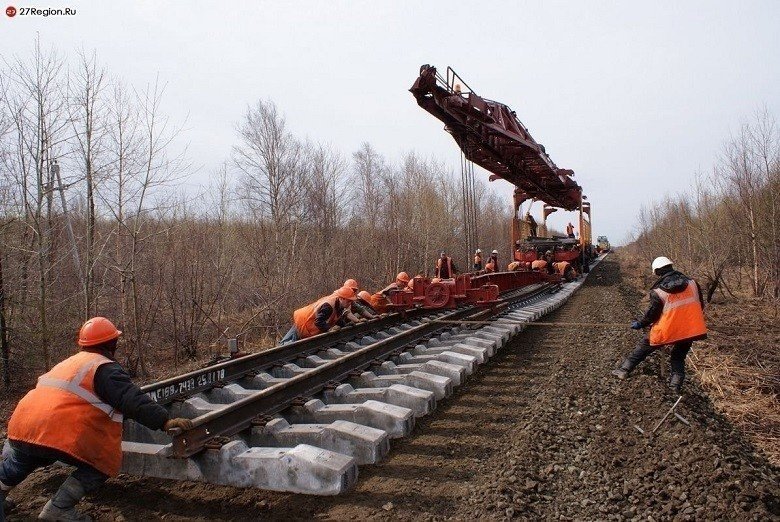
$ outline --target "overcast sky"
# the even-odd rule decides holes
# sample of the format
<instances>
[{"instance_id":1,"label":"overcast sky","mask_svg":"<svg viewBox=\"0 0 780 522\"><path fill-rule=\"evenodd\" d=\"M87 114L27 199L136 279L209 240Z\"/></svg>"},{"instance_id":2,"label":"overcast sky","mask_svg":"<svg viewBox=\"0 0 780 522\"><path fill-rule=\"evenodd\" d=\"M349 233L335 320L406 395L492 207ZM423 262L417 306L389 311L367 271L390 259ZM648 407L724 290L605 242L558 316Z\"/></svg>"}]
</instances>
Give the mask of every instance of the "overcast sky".
<instances>
[{"instance_id":1,"label":"overcast sky","mask_svg":"<svg viewBox=\"0 0 780 522\"><path fill-rule=\"evenodd\" d=\"M594 235L607 234L615 244L628 236L641 204L687 188L698 171L709 171L725 139L764 105L780 119L780 1L526 2L267 1L261 2L62 2L52 0L39 7L77 8L76 17L3 16L0 25L0 55L29 53L37 30L43 42L71 56L76 48L95 49L107 70L140 88L158 75L168 85L164 108L174 121L188 121L182 139L189 144L191 160L200 170L186 182L194 186L205 184L236 141L235 124L257 99L272 99L286 115L290 129L299 136L330 144L348 156L366 140L392 161L411 148L424 156L434 156L459 169L459 150L440 122L418 107L408 90L425 62L443 70L452 65L478 94L510 105L559 166L573 169L593 204ZM551 221L556 225L570 216L565 214ZM19 2L16 9L33 4Z\"/></svg>"}]
</instances>

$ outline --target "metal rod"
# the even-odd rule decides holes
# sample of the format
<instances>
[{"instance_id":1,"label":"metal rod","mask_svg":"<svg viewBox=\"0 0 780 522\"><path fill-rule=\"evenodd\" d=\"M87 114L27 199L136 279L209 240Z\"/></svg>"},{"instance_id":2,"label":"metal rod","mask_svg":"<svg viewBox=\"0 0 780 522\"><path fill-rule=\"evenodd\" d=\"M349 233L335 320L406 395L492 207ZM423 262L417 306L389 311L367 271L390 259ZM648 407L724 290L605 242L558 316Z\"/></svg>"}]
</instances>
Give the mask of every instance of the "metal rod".
<instances>
[{"instance_id":1,"label":"metal rod","mask_svg":"<svg viewBox=\"0 0 780 522\"><path fill-rule=\"evenodd\" d=\"M503 320L502 324L512 324L534 326L550 326L573 327L616 327L625 328L628 326L624 323L589 323L571 322L567 323L549 322L535 322L513 321L509 321ZM450 324L487 324L495 322L495 320L485 321L464 320L460 321L442 320L440 319L435 322Z\"/></svg>"},{"instance_id":2,"label":"metal rod","mask_svg":"<svg viewBox=\"0 0 780 522\"><path fill-rule=\"evenodd\" d=\"M682 396L680 395L677 400L674 404L666 414L659 422L652 431L651 433L655 433L658 429L664 422L674 410L681 400Z\"/></svg>"}]
</instances>

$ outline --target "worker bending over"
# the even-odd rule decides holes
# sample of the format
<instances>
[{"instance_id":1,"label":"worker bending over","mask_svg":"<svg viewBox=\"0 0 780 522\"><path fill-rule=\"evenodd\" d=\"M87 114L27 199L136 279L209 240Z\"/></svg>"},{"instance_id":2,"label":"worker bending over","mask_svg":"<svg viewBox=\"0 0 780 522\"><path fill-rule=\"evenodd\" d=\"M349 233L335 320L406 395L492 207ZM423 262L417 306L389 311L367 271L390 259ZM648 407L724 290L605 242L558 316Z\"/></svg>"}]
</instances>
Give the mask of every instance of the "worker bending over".
<instances>
[{"instance_id":1,"label":"worker bending over","mask_svg":"<svg viewBox=\"0 0 780 522\"><path fill-rule=\"evenodd\" d=\"M395 281L380 291L381 294L386 296L389 295L390 291L399 290L399 291L408 289L408 286L410 282L410 276L405 272L400 272L396 277Z\"/></svg>"},{"instance_id":2,"label":"worker bending over","mask_svg":"<svg viewBox=\"0 0 780 522\"><path fill-rule=\"evenodd\" d=\"M123 418L133 419L151 430L192 429L192 421L178 417L170 420L168 411L156 403L131 382L130 376L115 359L115 353L121 332L107 318L95 317L85 322L79 333L78 341L81 351L58 364L39 378L36 387L25 395L17 405L8 423L8 437L0 466L0 520L4 520L3 503L9 491L37 469L59 461L77 467L40 511L39 519L65 521L90 520L75 509L76 504L87 494L97 489L109 478L119 474L122 461L121 445Z\"/></svg>"},{"instance_id":3,"label":"worker bending over","mask_svg":"<svg viewBox=\"0 0 780 522\"><path fill-rule=\"evenodd\" d=\"M374 318L378 315L378 311L372 306L373 296L368 291L365 290L358 292L356 301L352 305L355 314L363 318L368 319ZM382 298L381 294L378 295Z\"/></svg>"},{"instance_id":4,"label":"worker bending over","mask_svg":"<svg viewBox=\"0 0 780 522\"><path fill-rule=\"evenodd\" d=\"M338 328L337 324L349 310L352 303L357 298L352 288L342 287L333 293L293 312L293 325L280 342L281 345L303 339Z\"/></svg>"},{"instance_id":5,"label":"worker bending over","mask_svg":"<svg viewBox=\"0 0 780 522\"><path fill-rule=\"evenodd\" d=\"M572 265L567 261L561 261L559 262L554 262L552 265L555 271L563 277L568 282L572 281L578 277L578 275Z\"/></svg>"},{"instance_id":6,"label":"worker bending over","mask_svg":"<svg viewBox=\"0 0 780 522\"><path fill-rule=\"evenodd\" d=\"M457 270L451 258L452 257L447 256L446 252L442 251L440 254L440 258L437 260L435 272L435 277L442 279L454 278Z\"/></svg>"},{"instance_id":7,"label":"worker bending over","mask_svg":"<svg viewBox=\"0 0 780 522\"><path fill-rule=\"evenodd\" d=\"M638 330L651 325L649 334L644 335L635 348L612 373L620 379L625 379L636 366L654 351L665 345L673 345L670 358L670 376L669 385L672 390L679 394L685 378L685 359L692 345L693 341L706 338L707 330L703 314L704 304L700 287L696 281L673 269L672 261L665 257L658 257L651 263L652 270L659 278L650 289L650 307L642 318L632 322L631 328Z\"/></svg>"}]
</instances>

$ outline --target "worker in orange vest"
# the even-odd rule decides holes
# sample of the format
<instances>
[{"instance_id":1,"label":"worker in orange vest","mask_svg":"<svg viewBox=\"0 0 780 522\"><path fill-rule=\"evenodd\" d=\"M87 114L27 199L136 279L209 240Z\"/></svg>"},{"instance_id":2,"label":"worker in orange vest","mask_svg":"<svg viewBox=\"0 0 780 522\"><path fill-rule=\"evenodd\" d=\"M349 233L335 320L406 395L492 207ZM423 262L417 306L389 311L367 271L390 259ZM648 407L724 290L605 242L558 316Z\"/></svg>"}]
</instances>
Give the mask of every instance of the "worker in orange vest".
<instances>
[{"instance_id":1,"label":"worker in orange vest","mask_svg":"<svg viewBox=\"0 0 780 522\"><path fill-rule=\"evenodd\" d=\"M363 322L370 317L365 315L357 310L359 313L354 313L353 308L357 303L357 299L356 299L350 307L346 310L338 324L342 326L348 323L356 323ZM359 290L359 285L355 279L347 279L343 286L352 290L357 298Z\"/></svg>"},{"instance_id":2,"label":"worker in orange vest","mask_svg":"<svg viewBox=\"0 0 780 522\"><path fill-rule=\"evenodd\" d=\"M356 301L353 303L353 307L359 315L367 319L373 318L378 315L378 311L374 308L373 304L374 300L372 294L365 290L358 292ZM378 293L379 297L383 298L382 294Z\"/></svg>"},{"instance_id":3,"label":"worker in orange vest","mask_svg":"<svg viewBox=\"0 0 780 522\"><path fill-rule=\"evenodd\" d=\"M475 252L473 266L474 271L478 271L482 270L483 266L482 253L481 249L477 248Z\"/></svg>"},{"instance_id":4,"label":"worker in orange vest","mask_svg":"<svg viewBox=\"0 0 780 522\"><path fill-rule=\"evenodd\" d=\"M348 279L344 282L343 286L352 289L354 292L356 296L359 291L359 286L356 280L354 279Z\"/></svg>"},{"instance_id":5,"label":"worker in orange vest","mask_svg":"<svg viewBox=\"0 0 780 522\"><path fill-rule=\"evenodd\" d=\"M570 238L574 238L575 236L574 231L574 227L572 223L570 222L569 222L566 228L566 232L568 237Z\"/></svg>"},{"instance_id":6,"label":"worker in orange vest","mask_svg":"<svg viewBox=\"0 0 780 522\"><path fill-rule=\"evenodd\" d=\"M567 261L561 261L559 262L554 262L552 266L556 272L562 276L565 280L570 282L577 278L577 274L571 264Z\"/></svg>"},{"instance_id":7,"label":"worker in orange vest","mask_svg":"<svg viewBox=\"0 0 780 522\"><path fill-rule=\"evenodd\" d=\"M649 334L644 335L635 348L612 373L620 379L625 379L636 366L654 351L666 345L673 345L670 358L670 376L669 385L672 390L679 394L685 378L685 359L694 341L707 338L707 330L703 314L704 302L698 282L673 269L672 261L665 257L658 257L652 262L651 269L659 278L650 289L650 306L642 318L632 322L631 328L637 330L650 326Z\"/></svg>"},{"instance_id":8,"label":"worker in orange vest","mask_svg":"<svg viewBox=\"0 0 780 522\"><path fill-rule=\"evenodd\" d=\"M284 344L296 341L339 328L337 324L345 314L349 313L352 302L357 298L352 288L342 287L329 295L321 298L313 303L298 309L293 314L293 325L279 343Z\"/></svg>"},{"instance_id":9,"label":"worker in orange vest","mask_svg":"<svg viewBox=\"0 0 780 522\"><path fill-rule=\"evenodd\" d=\"M447 256L446 252L442 251L440 254L440 258L437 261L435 271L435 276L444 279L453 278L455 275L457 270L451 258L452 257Z\"/></svg>"},{"instance_id":10,"label":"worker in orange vest","mask_svg":"<svg viewBox=\"0 0 780 522\"><path fill-rule=\"evenodd\" d=\"M489 271L498 271L499 267L498 260L498 251L494 249L491 254L488 261L488 264L492 264L492 270ZM486 267L487 269L487 264Z\"/></svg>"},{"instance_id":11,"label":"worker in orange vest","mask_svg":"<svg viewBox=\"0 0 780 522\"><path fill-rule=\"evenodd\" d=\"M383 295L388 295L390 291L395 290L406 290L411 280L409 275L405 272L401 272L397 274L395 281L384 288L379 293Z\"/></svg>"},{"instance_id":12,"label":"worker in orange vest","mask_svg":"<svg viewBox=\"0 0 780 522\"><path fill-rule=\"evenodd\" d=\"M122 461L121 445L123 418L130 418L153 430L192 429L190 419L170 418L167 410L156 403L131 382L130 377L115 359L115 353L121 332L105 317L94 317L84 323L80 330L78 340L81 351L58 364L38 379L37 386L23 397L16 407L8 423L8 438L0 467L0 521L4 518L2 503L9 491L37 469L60 461L76 467L39 514L41 520L89 520L74 508L84 495L97 489L109 478L119 474Z\"/></svg>"}]
</instances>

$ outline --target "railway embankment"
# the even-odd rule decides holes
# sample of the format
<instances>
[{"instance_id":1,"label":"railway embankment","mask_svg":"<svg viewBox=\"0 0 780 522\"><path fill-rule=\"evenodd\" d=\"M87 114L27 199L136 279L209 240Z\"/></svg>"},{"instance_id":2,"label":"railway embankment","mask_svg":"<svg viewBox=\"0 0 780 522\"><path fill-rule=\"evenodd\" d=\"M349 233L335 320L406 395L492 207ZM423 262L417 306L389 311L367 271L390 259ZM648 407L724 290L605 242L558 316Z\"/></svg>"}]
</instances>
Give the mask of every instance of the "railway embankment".
<instances>
[{"instance_id":1,"label":"railway embankment","mask_svg":"<svg viewBox=\"0 0 780 522\"><path fill-rule=\"evenodd\" d=\"M563 323L628 323L638 304L639 295L623 278L618 260L608 256L564 306L543 319L560 325L527 328L437 407L436 413L420 418L409 437L393 441L390 453L381 463L360 467L360 479L353 490L335 497L315 497L148 478L121 476L102 491L98 502L85 501L84 510L100 520L254 520L258 518L387 519L415 520L524 518L529 519L641 520L688 519L769 520L780 517L780 470L749 442L742 432L718 412L697 381L686 383L684 396L677 410L691 425L672 417L651 436L650 432L676 399L665 388L667 356L657 353L627 381L617 381L608 373L636 340L637 332L612 326L570 327ZM14 494L20 501L10 520L35 516L62 479L64 470L53 468L35 474Z\"/></svg>"}]
</instances>

